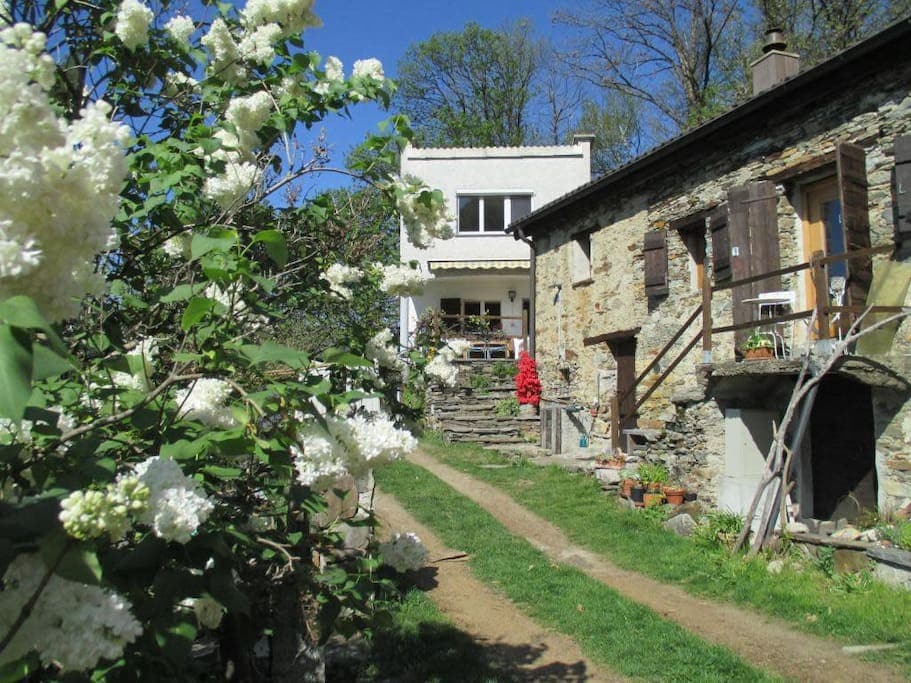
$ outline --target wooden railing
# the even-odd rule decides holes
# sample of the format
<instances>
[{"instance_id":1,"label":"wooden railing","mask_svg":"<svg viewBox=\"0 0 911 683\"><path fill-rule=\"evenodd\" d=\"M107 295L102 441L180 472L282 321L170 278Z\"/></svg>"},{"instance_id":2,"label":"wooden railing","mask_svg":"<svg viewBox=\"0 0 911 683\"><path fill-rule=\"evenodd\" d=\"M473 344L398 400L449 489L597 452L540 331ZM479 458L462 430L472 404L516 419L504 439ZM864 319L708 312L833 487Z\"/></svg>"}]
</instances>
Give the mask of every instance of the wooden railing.
<instances>
[{"instance_id":1,"label":"wooden railing","mask_svg":"<svg viewBox=\"0 0 911 683\"><path fill-rule=\"evenodd\" d=\"M892 245L886 245L826 256L822 251L813 252L811 261L741 279L712 285L706 268L702 288L702 302L658 353L627 390L613 395L611 402L611 436L614 447L620 446L621 425L635 417L640 407L644 404L691 351L701 338L704 363L710 362L714 335L799 320L816 319L816 328L812 331L817 339L830 339L832 318L834 314L848 315L850 320L862 313L898 313L905 309L900 306L834 306L829 299L829 287L826 266L833 263L868 258L877 254L892 253ZM807 270L811 271L816 296L811 309L723 326L715 326L712 317L712 302L714 293ZM621 408L636 391L648 374L662 362L686 331L701 316L701 327L663 370L657 379L632 405L629 414L621 414Z\"/></svg>"},{"instance_id":2,"label":"wooden railing","mask_svg":"<svg viewBox=\"0 0 911 683\"><path fill-rule=\"evenodd\" d=\"M442 337L458 335L467 339L487 340L492 338L525 337L528 329L527 316L455 315L446 315L436 311L433 319L434 331L436 335ZM516 328L508 323L513 321L518 322L518 333L513 333Z\"/></svg>"}]
</instances>

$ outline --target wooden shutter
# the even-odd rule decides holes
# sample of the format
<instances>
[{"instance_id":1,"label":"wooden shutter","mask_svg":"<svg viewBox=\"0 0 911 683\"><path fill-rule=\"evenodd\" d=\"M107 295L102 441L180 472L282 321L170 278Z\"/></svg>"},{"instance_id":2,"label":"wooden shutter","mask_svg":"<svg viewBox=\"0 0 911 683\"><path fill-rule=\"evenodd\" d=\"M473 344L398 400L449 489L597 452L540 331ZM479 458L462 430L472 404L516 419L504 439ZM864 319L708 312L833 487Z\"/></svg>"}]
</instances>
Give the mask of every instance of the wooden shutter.
<instances>
[{"instance_id":1,"label":"wooden shutter","mask_svg":"<svg viewBox=\"0 0 911 683\"><path fill-rule=\"evenodd\" d=\"M865 154L862 147L848 143L840 143L836 149L836 155L838 182L846 247L848 252L868 248L870 243L869 217L865 160ZM847 302L855 307L865 305L872 278L872 259L868 256L848 261Z\"/></svg>"},{"instance_id":2,"label":"wooden shutter","mask_svg":"<svg viewBox=\"0 0 911 683\"><path fill-rule=\"evenodd\" d=\"M644 257L645 287L646 296L650 297L667 295L669 291L668 282L667 243L667 230L654 230L645 234L643 253Z\"/></svg>"},{"instance_id":3,"label":"wooden shutter","mask_svg":"<svg viewBox=\"0 0 911 683\"><path fill-rule=\"evenodd\" d=\"M896 226L896 233L897 241L911 240L911 135L907 135L896 138L894 145L895 173L895 201L897 221Z\"/></svg>"},{"instance_id":4,"label":"wooden shutter","mask_svg":"<svg viewBox=\"0 0 911 683\"><path fill-rule=\"evenodd\" d=\"M708 217L712 248L712 269L715 283L730 279L731 275L730 258L731 247L728 226L727 205L723 204Z\"/></svg>"}]
</instances>

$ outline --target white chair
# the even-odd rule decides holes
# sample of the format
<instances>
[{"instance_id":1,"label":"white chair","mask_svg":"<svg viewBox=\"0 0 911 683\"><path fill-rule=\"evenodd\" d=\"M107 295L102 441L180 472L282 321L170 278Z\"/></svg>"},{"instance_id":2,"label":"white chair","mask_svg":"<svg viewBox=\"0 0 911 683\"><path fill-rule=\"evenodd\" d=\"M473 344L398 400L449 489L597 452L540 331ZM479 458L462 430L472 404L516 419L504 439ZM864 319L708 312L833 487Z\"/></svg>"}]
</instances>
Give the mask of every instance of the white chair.
<instances>
[{"instance_id":1,"label":"white chair","mask_svg":"<svg viewBox=\"0 0 911 683\"><path fill-rule=\"evenodd\" d=\"M758 293L756 300L760 325L763 318L773 318L779 315L793 312L796 304L796 292L788 290ZM775 358L781 358L790 357L794 344L794 320L772 324L770 332L775 340ZM787 331L788 341L786 346L783 331Z\"/></svg>"},{"instance_id":2,"label":"white chair","mask_svg":"<svg viewBox=\"0 0 911 683\"><path fill-rule=\"evenodd\" d=\"M831 304L837 307L843 307L846 288L846 278L842 276L834 276L829 279L829 292ZM843 331L840 323L841 311L830 317L830 324L834 326L839 340L842 340Z\"/></svg>"}]
</instances>

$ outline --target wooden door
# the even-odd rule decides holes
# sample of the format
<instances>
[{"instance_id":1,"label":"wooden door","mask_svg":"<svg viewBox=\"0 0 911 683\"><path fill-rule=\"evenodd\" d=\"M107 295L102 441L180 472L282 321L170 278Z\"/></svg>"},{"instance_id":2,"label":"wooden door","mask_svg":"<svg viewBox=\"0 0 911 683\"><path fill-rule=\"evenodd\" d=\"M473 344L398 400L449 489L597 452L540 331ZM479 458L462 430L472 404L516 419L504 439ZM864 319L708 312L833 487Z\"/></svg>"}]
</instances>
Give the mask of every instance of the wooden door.
<instances>
[{"instance_id":1,"label":"wooden door","mask_svg":"<svg viewBox=\"0 0 911 683\"><path fill-rule=\"evenodd\" d=\"M630 336L610 341L608 344L616 363L617 369L617 396L622 398L619 408L621 429L635 428L636 424L635 406L636 396L633 388L636 377L635 363L636 349L636 336Z\"/></svg>"},{"instance_id":2,"label":"wooden door","mask_svg":"<svg viewBox=\"0 0 911 683\"><path fill-rule=\"evenodd\" d=\"M841 202L839 196L837 178L831 177L806 186L804 193L805 212L803 243L805 256L809 259L814 252L820 251L827 255L846 252L846 244L842 222ZM816 289L811 269L805 272L804 280L806 296L803 309L811 309L816 303ZM847 282L847 261L841 261L827 265L827 281L831 290L833 278L843 278L843 282ZM813 338L818 338L818 330L812 330ZM829 292L824 297L829 300ZM831 335L835 330L829 330Z\"/></svg>"}]
</instances>

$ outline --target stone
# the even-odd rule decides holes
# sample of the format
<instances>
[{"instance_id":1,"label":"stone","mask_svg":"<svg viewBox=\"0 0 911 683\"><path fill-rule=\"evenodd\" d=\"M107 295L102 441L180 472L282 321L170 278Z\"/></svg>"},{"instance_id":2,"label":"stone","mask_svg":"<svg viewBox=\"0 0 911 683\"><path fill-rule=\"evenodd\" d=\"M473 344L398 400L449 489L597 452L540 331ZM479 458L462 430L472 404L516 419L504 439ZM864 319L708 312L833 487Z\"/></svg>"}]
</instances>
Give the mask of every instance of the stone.
<instances>
[{"instance_id":1,"label":"stone","mask_svg":"<svg viewBox=\"0 0 911 683\"><path fill-rule=\"evenodd\" d=\"M692 516L686 513L682 513L670 518L663 523L664 528L669 530L680 536L691 536L694 528L696 524Z\"/></svg>"},{"instance_id":2,"label":"stone","mask_svg":"<svg viewBox=\"0 0 911 683\"><path fill-rule=\"evenodd\" d=\"M348 474L337 480L323 496L327 506L325 510L315 515L312 519L312 523L319 528L327 528L340 519L350 519L356 514L358 506L358 489L354 478Z\"/></svg>"},{"instance_id":3,"label":"stone","mask_svg":"<svg viewBox=\"0 0 911 683\"><path fill-rule=\"evenodd\" d=\"M842 517L837 520L836 525L836 530L840 530L845 528L850 525L847 519Z\"/></svg>"},{"instance_id":4,"label":"stone","mask_svg":"<svg viewBox=\"0 0 911 683\"><path fill-rule=\"evenodd\" d=\"M860 538L861 532L856 528L852 526L846 526L835 531L831 536L833 539L856 540Z\"/></svg>"},{"instance_id":5,"label":"stone","mask_svg":"<svg viewBox=\"0 0 911 683\"><path fill-rule=\"evenodd\" d=\"M596 478L603 484L615 484L619 483L621 479L620 470L615 468L597 467L594 470Z\"/></svg>"},{"instance_id":6,"label":"stone","mask_svg":"<svg viewBox=\"0 0 911 683\"><path fill-rule=\"evenodd\" d=\"M838 574L846 574L859 572L865 570L869 567L870 561L865 552L856 550L844 549L839 548L835 550L833 555L835 570Z\"/></svg>"},{"instance_id":7,"label":"stone","mask_svg":"<svg viewBox=\"0 0 911 683\"><path fill-rule=\"evenodd\" d=\"M690 501L677 506L674 513L678 515L686 514L694 519L698 519L705 514L705 507L698 501Z\"/></svg>"},{"instance_id":8,"label":"stone","mask_svg":"<svg viewBox=\"0 0 911 683\"><path fill-rule=\"evenodd\" d=\"M820 521L815 519L809 518L811 519L804 519L803 521L807 526L810 533L819 533Z\"/></svg>"},{"instance_id":9,"label":"stone","mask_svg":"<svg viewBox=\"0 0 911 683\"><path fill-rule=\"evenodd\" d=\"M830 535L834 533L836 529L835 522L829 520L819 522L818 533L822 535Z\"/></svg>"},{"instance_id":10,"label":"stone","mask_svg":"<svg viewBox=\"0 0 911 683\"><path fill-rule=\"evenodd\" d=\"M781 559L775 559L768 562L767 567L767 571L769 574L776 575L780 574L782 572L786 565L785 561Z\"/></svg>"},{"instance_id":11,"label":"stone","mask_svg":"<svg viewBox=\"0 0 911 683\"><path fill-rule=\"evenodd\" d=\"M809 529L808 525L802 522L793 521L788 523L786 527L786 531L791 534L796 533L808 533Z\"/></svg>"}]
</instances>

